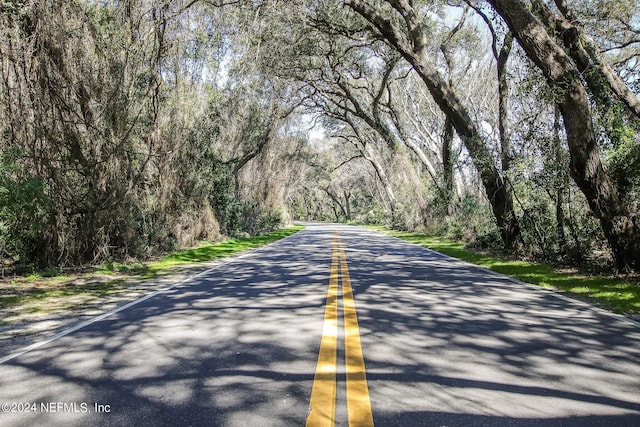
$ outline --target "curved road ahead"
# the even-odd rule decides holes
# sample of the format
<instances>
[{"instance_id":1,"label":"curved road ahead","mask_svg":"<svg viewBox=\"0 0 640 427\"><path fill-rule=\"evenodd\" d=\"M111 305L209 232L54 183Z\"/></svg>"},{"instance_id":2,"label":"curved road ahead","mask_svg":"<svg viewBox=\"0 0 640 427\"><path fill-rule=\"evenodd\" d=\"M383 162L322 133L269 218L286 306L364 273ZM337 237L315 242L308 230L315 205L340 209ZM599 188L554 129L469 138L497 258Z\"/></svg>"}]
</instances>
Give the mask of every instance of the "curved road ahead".
<instances>
[{"instance_id":1,"label":"curved road ahead","mask_svg":"<svg viewBox=\"0 0 640 427\"><path fill-rule=\"evenodd\" d=\"M111 426L142 425L283 426L319 425L436 426L640 426L640 327L623 319L450 258L362 228L311 224L307 229L281 241L235 258L183 283L153 295L64 336L0 364L1 426Z\"/></svg>"}]
</instances>

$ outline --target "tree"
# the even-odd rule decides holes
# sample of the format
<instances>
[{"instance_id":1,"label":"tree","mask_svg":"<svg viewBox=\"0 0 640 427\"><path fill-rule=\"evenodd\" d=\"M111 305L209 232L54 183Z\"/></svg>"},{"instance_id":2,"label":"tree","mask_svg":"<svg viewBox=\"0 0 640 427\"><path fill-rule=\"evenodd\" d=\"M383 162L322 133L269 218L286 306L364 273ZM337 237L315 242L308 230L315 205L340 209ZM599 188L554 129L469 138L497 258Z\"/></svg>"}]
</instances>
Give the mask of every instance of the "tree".
<instances>
[{"instance_id":1,"label":"tree","mask_svg":"<svg viewBox=\"0 0 640 427\"><path fill-rule=\"evenodd\" d=\"M386 18L382 10L363 0L345 0L345 4L369 21L383 39L396 49L411 64L422 79L436 102L450 121L468 150L480 175L501 235L503 243L506 248L521 244L521 233L514 210L513 201L508 192L503 178L496 167L489 151L475 124L449 84L440 74L429 58L428 45L428 38L421 21L411 2L403 0L389 0L384 2L394 11L393 19ZM403 30L398 23L400 19L404 24Z\"/></svg>"},{"instance_id":2,"label":"tree","mask_svg":"<svg viewBox=\"0 0 640 427\"><path fill-rule=\"evenodd\" d=\"M219 226L211 207L214 192L224 193L235 184L224 175L229 168L232 177L238 175L276 136L282 103L270 102L278 96L250 69L236 71L237 82L260 99L242 97L237 111L230 111L224 129L218 120L205 132L199 133L207 104L222 84L221 60L232 66L246 59L239 40L254 29L244 24L239 34L233 21L241 15L225 14L221 3L172 0L159 4L147 1L93 2L62 0L47 4L38 1L12 2L0 6L0 51L4 60L0 64L0 148L3 160L12 152L11 168L4 169L0 181L19 186L37 182L39 208L14 215L22 203L1 198L0 221L8 236L18 236L24 227L34 223L33 238L16 240L8 256L24 265L76 264L150 254L193 243L196 239L219 238ZM230 123L242 131L242 139L207 138L233 132ZM237 150L221 160L213 157L224 152L223 145ZM237 9L251 2L233 2ZM262 91L250 85L259 80Z\"/></svg>"},{"instance_id":3,"label":"tree","mask_svg":"<svg viewBox=\"0 0 640 427\"><path fill-rule=\"evenodd\" d=\"M591 209L598 218L614 255L616 266L621 269L636 268L640 265L640 227L636 213L622 201L603 166L598 148L587 91L582 82L580 73L576 65L560 46L549 36L543 24L528 10L521 0L489 0L489 2L503 18L530 58L541 70L550 84L557 92L557 104L562 116L570 152L570 169L572 177L585 195Z\"/></svg>"}]
</instances>

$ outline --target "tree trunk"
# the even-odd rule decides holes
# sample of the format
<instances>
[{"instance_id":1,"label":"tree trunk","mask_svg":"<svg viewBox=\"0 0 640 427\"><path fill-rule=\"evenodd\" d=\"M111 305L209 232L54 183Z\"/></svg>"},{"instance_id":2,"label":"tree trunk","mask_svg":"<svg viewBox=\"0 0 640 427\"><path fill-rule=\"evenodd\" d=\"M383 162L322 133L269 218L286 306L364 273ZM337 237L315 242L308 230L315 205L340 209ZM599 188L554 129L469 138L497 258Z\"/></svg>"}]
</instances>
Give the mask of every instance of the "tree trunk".
<instances>
[{"instance_id":1,"label":"tree trunk","mask_svg":"<svg viewBox=\"0 0 640 427\"><path fill-rule=\"evenodd\" d=\"M358 0L344 0L346 4L376 27L386 41L396 49L412 65L427 87L438 106L449 119L468 151L479 174L494 215L505 249L521 244L522 240L520 229L513 207L513 200L508 192L503 179L495 165L493 159L472 119L450 86L442 77L430 59L427 47L427 35L420 19L410 3L404 0L386 0L404 19L411 40L389 20L380 14L378 10L366 1Z\"/></svg>"},{"instance_id":2,"label":"tree trunk","mask_svg":"<svg viewBox=\"0 0 640 427\"><path fill-rule=\"evenodd\" d=\"M444 125L442 141L442 148L441 152L442 156L443 172L444 190L447 206L447 211L449 214L453 214L452 210L453 206L454 182L454 171L453 166L454 166L451 149L452 147L454 133L454 129L451 121L447 118Z\"/></svg>"},{"instance_id":3,"label":"tree trunk","mask_svg":"<svg viewBox=\"0 0 640 427\"><path fill-rule=\"evenodd\" d=\"M511 169L511 145L507 127L508 119L508 102L509 92L506 67L509 55L511 50L513 37L511 33L507 33L502 47L496 58L496 64L498 84L498 90L499 112L498 123L501 153L502 172L506 174Z\"/></svg>"},{"instance_id":4,"label":"tree trunk","mask_svg":"<svg viewBox=\"0 0 640 427\"><path fill-rule=\"evenodd\" d=\"M547 4L540 0L534 0L532 11L547 27L551 35L555 37L558 42L562 44L578 69L597 108L596 114L603 117L612 116L609 120L622 123L640 119L640 102L635 95L619 77L602 56L594 41L573 16L564 0L554 0L562 16L556 15ZM610 176L617 188L619 198L625 203L630 189L630 182L625 171L613 167L609 172ZM609 124L603 127L614 147L618 147L621 143L621 135L615 125ZM627 111L616 108L620 103L626 107Z\"/></svg>"},{"instance_id":5,"label":"tree trunk","mask_svg":"<svg viewBox=\"0 0 640 427\"><path fill-rule=\"evenodd\" d=\"M346 116L340 120L342 120L350 126L354 133L357 143L352 140L346 139L356 147L364 159L368 161L373 167L384 188L390 206L392 218L395 219L396 211L396 198L390 181L383 167L367 144L365 139L361 134L355 122L350 117Z\"/></svg>"},{"instance_id":6,"label":"tree trunk","mask_svg":"<svg viewBox=\"0 0 640 427\"><path fill-rule=\"evenodd\" d=\"M392 215L395 219L396 203L396 198L392 188L391 183L382 165L381 164L366 145L358 149L360 149L363 156L374 168L378 177L384 188L386 194L389 201Z\"/></svg>"},{"instance_id":7,"label":"tree trunk","mask_svg":"<svg viewBox=\"0 0 640 427\"><path fill-rule=\"evenodd\" d=\"M567 243L566 238L566 234L564 228L566 222L563 205L568 185L568 180L565 171L563 151L560 133L560 111L556 108L554 120L554 136L553 140L555 171L555 189L556 231L559 244L562 249L566 248Z\"/></svg>"},{"instance_id":8,"label":"tree trunk","mask_svg":"<svg viewBox=\"0 0 640 427\"><path fill-rule=\"evenodd\" d=\"M343 190L344 200L345 198L345 204L347 219L349 222L351 219L351 206L350 204L351 194L345 190Z\"/></svg>"},{"instance_id":9,"label":"tree trunk","mask_svg":"<svg viewBox=\"0 0 640 427\"><path fill-rule=\"evenodd\" d=\"M558 93L557 103L563 118L570 155L570 174L586 197L591 209L598 219L614 255L616 266L621 269L640 268L640 226L636 215L621 200L602 164L597 145L587 91L583 85L577 68L562 48L555 43L547 33L542 23L532 14L521 0L488 0L509 26L531 60L541 69L548 81Z\"/></svg>"},{"instance_id":10,"label":"tree trunk","mask_svg":"<svg viewBox=\"0 0 640 427\"><path fill-rule=\"evenodd\" d=\"M534 0L534 12L557 34L591 91L599 103L611 104L610 90L620 100L630 114L634 115L636 119L640 119L640 100L629 88L625 82L620 78L602 55L599 48L594 40L580 25L571 12L565 0L555 0L556 5L563 16L557 16L542 0Z\"/></svg>"},{"instance_id":11,"label":"tree trunk","mask_svg":"<svg viewBox=\"0 0 640 427\"><path fill-rule=\"evenodd\" d=\"M557 188L556 195L555 203L556 223L556 233L560 248L566 248L566 235L564 230L565 218L563 206L564 200L564 192L562 188Z\"/></svg>"},{"instance_id":12,"label":"tree trunk","mask_svg":"<svg viewBox=\"0 0 640 427\"><path fill-rule=\"evenodd\" d=\"M333 192L333 191L330 187L326 187L324 190L334 203L334 211L335 209L335 205L337 205L340 209L340 210L347 221L350 220L350 214L348 209L341 201L337 194ZM347 202L348 204L348 199Z\"/></svg>"}]
</instances>

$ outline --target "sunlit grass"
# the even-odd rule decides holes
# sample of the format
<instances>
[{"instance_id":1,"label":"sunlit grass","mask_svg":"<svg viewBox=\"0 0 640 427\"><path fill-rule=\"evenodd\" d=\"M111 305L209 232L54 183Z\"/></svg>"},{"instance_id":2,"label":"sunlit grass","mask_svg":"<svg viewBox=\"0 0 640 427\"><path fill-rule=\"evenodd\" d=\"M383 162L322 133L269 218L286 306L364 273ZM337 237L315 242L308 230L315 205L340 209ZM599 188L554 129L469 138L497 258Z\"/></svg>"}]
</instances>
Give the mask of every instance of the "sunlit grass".
<instances>
[{"instance_id":1,"label":"sunlit grass","mask_svg":"<svg viewBox=\"0 0 640 427\"><path fill-rule=\"evenodd\" d=\"M150 277L160 275L171 271L171 269L181 265L207 262L226 257L271 243L289 236L303 229L303 226L294 226L287 228L278 230L266 235L248 238L237 239L233 239L218 243L204 245L194 248L175 252L157 261L151 263L145 266L145 277Z\"/></svg>"},{"instance_id":2,"label":"sunlit grass","mask_svg":"<svg viewBox=\"0 0 640 427\"><path fill-rule=\"evenodd\" d=\"M466 249L464 243L418 233L395 231L388 230L376 227L377 230L385 232L406 241L431 249L447 255L467 261L516 278L526 282L557 290L592 302L598 305L618 313L627 314L640 314L640 283L636 280L628 277L606 276L593 276L577 273L564 273L550 265L525 261L500 259L492 255L483 254Z\"/></svg>"},{"instance_id":3,"label":"sunlit grass","mask_svg":"<svg viewBox=\"0 0 640 427\"><path fill-rule=\"evenodd\" d=\"M73 275L66 275L57 270L52 269L15 278L0 285L0 309L43 300L42 303L28 309L43 312L47 311L46 301L53 298L62 298L74 296L100 297L119 292L127 288L127 281L149 279L169 274L178 267L213 261L265 245L289 236L303 229L303 225L278 230L266 235L256 237L230 240L218 243L204 243L194 248L175 252L155 261L147 263L138 262L126 263L107 263L96 267L85 273ZM99 275L106 276L114 276L113 280L92 281L91 278ZM79 279L86 283L76 284Z\"/></svg>"}]
</instances>

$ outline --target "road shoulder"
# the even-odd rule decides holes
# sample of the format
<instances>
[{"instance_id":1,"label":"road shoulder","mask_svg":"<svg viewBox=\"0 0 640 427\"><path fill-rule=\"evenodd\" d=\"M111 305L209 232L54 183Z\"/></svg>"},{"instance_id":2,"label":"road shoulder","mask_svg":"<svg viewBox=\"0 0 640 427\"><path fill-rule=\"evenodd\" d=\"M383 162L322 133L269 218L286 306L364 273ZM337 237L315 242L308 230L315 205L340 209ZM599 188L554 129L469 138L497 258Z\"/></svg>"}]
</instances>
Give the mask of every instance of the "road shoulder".
<instances>
[{"instance_id":1,"label":"road shoulder","mask_svg":"<svg viewBox=\"0 0 640 427\"><path fill-rule=\"evenodd\" d=\"M172 284L181 282L203 271L207 270L228 260L224 259L202 264L183 266L177 268L170 274L155 279L133 279L123 282L120 288L106 295L87 295L51 297L38 303L47 305L51 309L45 310L29 310L28 306L20 305L0 309L0 343L0 356L5 356L25 347L54 335L74 325L108 312L126 303L137 299L147 294L166 288ZM97 276L87 279L77 279L86 283L97 285L115 280L112 276Z\"/></svg>"}]
</instances>

